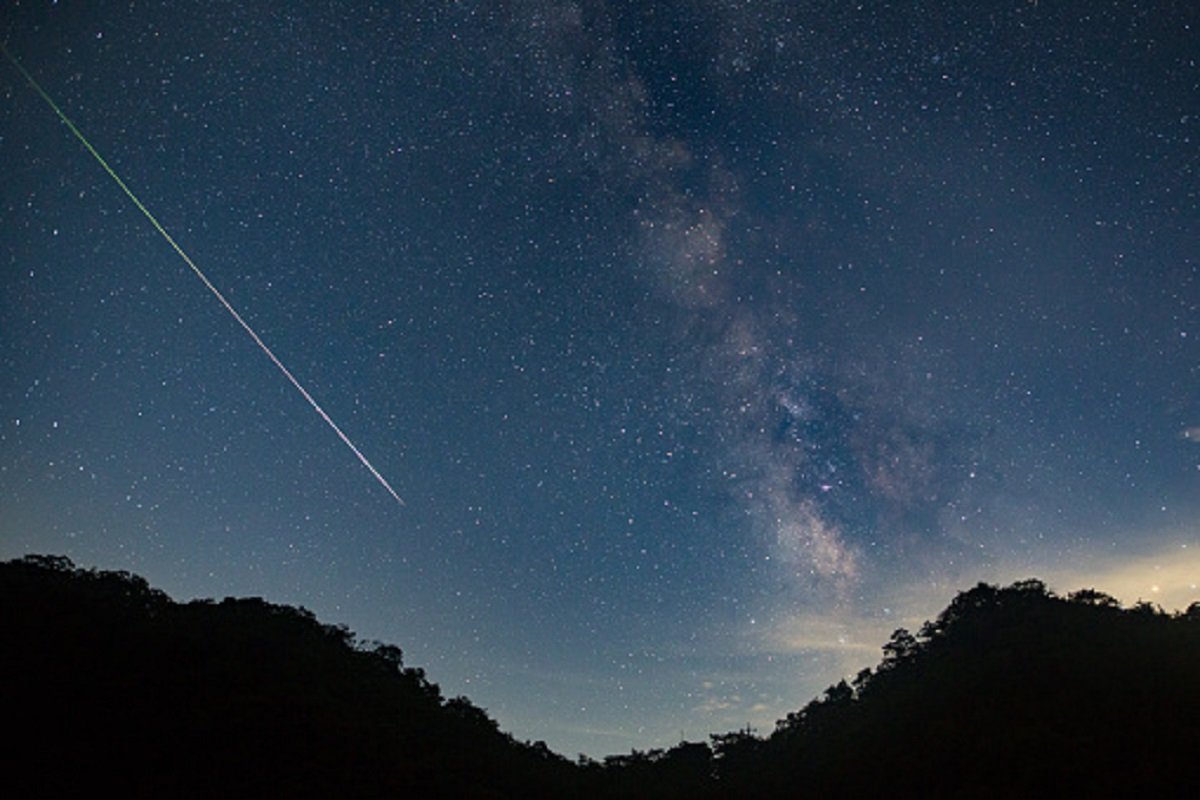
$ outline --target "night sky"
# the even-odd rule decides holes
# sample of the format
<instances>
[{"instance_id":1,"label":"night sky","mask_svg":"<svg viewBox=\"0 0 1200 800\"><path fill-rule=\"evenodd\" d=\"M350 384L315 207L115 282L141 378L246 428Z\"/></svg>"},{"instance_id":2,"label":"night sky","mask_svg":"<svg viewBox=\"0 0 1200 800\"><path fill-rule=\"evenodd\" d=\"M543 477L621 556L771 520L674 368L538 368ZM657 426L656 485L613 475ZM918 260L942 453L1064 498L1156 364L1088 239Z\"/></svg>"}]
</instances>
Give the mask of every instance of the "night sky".
<instances>
[{"instance_id":1,"label":"night sky","mask_svg":"<svg viewBox=\"0 0 1200 800\"><path fill-rule=\"evenodd\" d=\"M625 752L751 725L761 732L843 676L875 663L891 630L933 617L962 587L1038 575L1063 592L1086 586L1175 609L1200 598L1200 11L1194 2L733 2L421 2L333 3L20 3L0 13L0 37L405 501L398 504L271 363L9 62L0 66L0 557L63 553L82 565L134 571L177 598L261 595L398 646L450 695L466 694L520 739L542 739L565 755Z\"/></svg>"}]
</instances>

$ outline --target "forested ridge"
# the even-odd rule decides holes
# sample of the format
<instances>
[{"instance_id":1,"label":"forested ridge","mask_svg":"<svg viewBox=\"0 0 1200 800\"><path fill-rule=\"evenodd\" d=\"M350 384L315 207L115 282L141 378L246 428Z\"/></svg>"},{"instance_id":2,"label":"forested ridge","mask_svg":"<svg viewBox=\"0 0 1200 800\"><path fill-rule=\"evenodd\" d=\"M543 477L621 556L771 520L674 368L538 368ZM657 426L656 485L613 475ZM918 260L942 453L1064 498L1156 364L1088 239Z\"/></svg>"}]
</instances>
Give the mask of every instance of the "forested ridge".
<instances>
[{"instance_id":1,"label":"forested ridge","mask_svg":"<svg viewBox=\"0 0 1200 800\"><path fill-rule=\"evenodd\" d=\"M897 630L884 646L881 664L833 687L785 719L766 738L739 731L673 747L605 758L568 760L539 743L518 742L466 698L446 698L421 669L405 665L397 646L359 642L348 628L320 623L310 612L253 598L178 603L130 573L80 569L62 557L32 556L0 565L0 700L6 732L4 793L17 798L119 793L127 797L687 797L866 797L1195 796L1200 765L1200 603L1173 615L1144 602L1128 608L1092 589L1058 597L1034 579L1001 588L984 583L958 595L938 617L915 632Z\"/></svg>"}]
</instances>

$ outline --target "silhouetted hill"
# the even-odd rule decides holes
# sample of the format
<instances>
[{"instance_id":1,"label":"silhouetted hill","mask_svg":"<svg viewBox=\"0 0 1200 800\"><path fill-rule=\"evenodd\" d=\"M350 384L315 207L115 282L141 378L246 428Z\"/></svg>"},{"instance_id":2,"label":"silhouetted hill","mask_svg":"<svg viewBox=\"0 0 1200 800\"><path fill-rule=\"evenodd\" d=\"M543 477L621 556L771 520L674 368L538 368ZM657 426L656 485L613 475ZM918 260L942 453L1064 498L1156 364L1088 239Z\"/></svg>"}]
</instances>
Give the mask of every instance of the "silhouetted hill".
<instances>
[{"instance_id":1,"label":"silhouetted hill","mask_svg":"<svg viewBox=\"0 0 1200 800\"><path fill-rule=\"evenodd\" d=\"M175 603L134 575L76 569L67 559L34 556L0 565L0 707L8 745L4 746L4 796L43 797L117 794L124 797L680 797L1191 797L1200 785L1200 606L1170 616L1144 603L1126 610L1101 593L1085 591L1060 599L1035 580L1000 588L983 584L958 596L940 616L915 634L898 630L884 648L884 661L787 717L768 738L735 732L662 750L571 763L540 745L518 743L464 697L446 700L420 670L403 666L399 648L383 645L362 646L346 628L321 624L309 612L252 599Z\"/></svg>"},{"instance_id":2,"label":"silhouetted hill","mask_svg":"<svg viewBox=\"0 0 1200 800\"><path fill-rule=\"evenodd\" d=\"M574 767L544 747L518 744L465 698L445 700L421 670L403 667L400 650L392 646L356 647L348 629L321 624L306 610L270 604L257 598L177 604L138 577L123 573L83 571L62 558L30 557L0 565L0 705L9 744L4 745L3 795L10 797L103 796L176 798L349 797L558 797L570 791Z\"/></svg>"},{"instance_id":3,"label":"silhouetted hill","mask_svg":"<svg viewBox=\"0 0 1200 800\"><path fill-rule=\"evenodd\" d=\"M771 738L733 750L727 778L751 794L786 797L802 786L814 796L1006 797L1195 797L1200 788L1200 602L1179 615L1168 615L1144 602L1124 611L1112 598L1089 589L1058 599L1040 581L1026 580L1003 589L983 584L958 595L944 612L914 635L899 629L884 647L885 658L878 668L830 688L822 697L780 723Z\"/></svg>"}]
</instances>

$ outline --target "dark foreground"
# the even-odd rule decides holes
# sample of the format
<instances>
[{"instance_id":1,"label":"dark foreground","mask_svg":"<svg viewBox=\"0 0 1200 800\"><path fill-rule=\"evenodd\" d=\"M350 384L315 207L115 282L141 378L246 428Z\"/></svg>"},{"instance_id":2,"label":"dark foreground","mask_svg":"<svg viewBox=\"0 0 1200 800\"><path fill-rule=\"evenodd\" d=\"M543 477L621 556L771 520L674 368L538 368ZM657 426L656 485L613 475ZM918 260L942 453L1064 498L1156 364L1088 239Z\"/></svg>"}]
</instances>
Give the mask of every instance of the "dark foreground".
<instances>
[{"instance_id":1,"label":"dark foreground","mask_svg":"<svg viewBox=\"0 0 1200 800\"><path fill-rule=\"evenodd\" d=\"M982 584L958 596L942 614L915 634L898 630L886 645L881 665L835 687L786 719L766 738L736 732L663 750L574 763L536 744L517 742L466 698L445 699L420 669L404 666L398 647L358 643L345 627L323 625L307 611L251 599L176 603L135 575L78 569L64 558L34 556L0 565L0 717L4 730L2 795L9 797L233 798L246 797L714 798L719 797L1190 797L1200 790L1200 603L1172 616L1144 603L1126 610L1101 593L1084 591L1059 599L1034 580L999 588Z\"/></svg>"}]
</instances>

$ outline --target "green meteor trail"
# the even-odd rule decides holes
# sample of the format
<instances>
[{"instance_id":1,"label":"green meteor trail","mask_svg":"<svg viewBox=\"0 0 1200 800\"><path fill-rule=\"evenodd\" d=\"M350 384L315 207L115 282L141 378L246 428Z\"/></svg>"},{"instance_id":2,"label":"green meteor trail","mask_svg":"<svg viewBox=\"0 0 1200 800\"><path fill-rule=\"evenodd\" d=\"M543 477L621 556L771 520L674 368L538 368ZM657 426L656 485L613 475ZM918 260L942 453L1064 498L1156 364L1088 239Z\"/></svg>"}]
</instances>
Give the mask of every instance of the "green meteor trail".
<instances>
[{"instance_id":1,"label":"green meteor trail","mask_svg":"<svg viewBox=\"0 0 1200 800\"><path fill-rule=\"evenodd\" d=\"M233 318L347 447L351 450L360 462L401 506L406 504L391 485L285 365L176 241L45 90L4 45L0 41L0 52L13 65L112 179Z\"/></svg>"}]
</instances>

